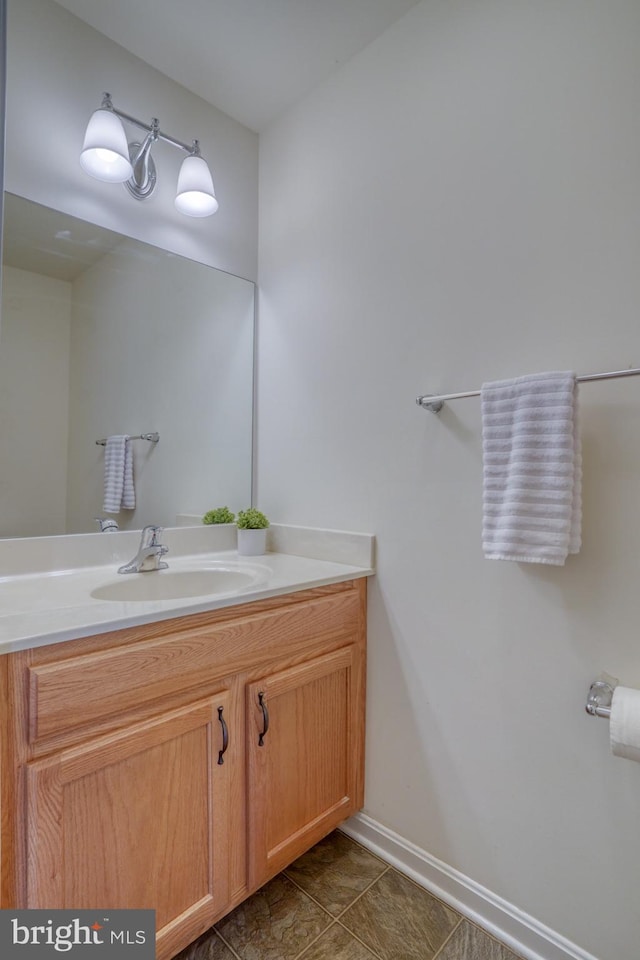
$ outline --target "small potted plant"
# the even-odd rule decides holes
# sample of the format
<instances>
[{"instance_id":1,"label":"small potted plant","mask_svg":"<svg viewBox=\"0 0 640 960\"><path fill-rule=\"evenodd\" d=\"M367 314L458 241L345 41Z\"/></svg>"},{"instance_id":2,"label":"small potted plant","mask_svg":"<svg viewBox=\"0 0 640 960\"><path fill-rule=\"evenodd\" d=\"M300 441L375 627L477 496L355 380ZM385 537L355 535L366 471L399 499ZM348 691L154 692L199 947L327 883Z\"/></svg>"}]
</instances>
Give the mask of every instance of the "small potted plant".
<instances>
[{"instance_id":1,"label":"small potted plant","mask_svg":"<svg viewBox=\"0 0 640 960\"><path fill-rule=\"evenodd\" d=\"M243 555L260 555L266 552L266 531L270 524L265 514L253 507L250 507L243 511L239 511L237 518L238 536L238 554Z\"/></svg>"},{"instance_id":2,"label":"small potted plant","mask_svg":"<svg viewBox=\"0 0 640 960\"><path fill-rule=\"evenodd\" d=\"M203 517L202 521L204 525L223 524L235 523L235 516L233 512L231 512L227 506L223 506L208 511Z\"/></svg>"}]
</instances>

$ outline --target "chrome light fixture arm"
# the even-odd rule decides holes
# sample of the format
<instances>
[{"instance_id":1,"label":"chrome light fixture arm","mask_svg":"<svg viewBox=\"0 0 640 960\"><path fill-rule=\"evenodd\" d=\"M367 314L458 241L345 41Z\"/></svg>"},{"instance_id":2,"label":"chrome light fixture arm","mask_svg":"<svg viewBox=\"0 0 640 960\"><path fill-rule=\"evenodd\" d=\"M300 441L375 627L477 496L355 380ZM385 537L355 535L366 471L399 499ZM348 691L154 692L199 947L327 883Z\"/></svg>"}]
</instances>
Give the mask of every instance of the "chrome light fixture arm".
<instances>
[{"instance_id":1,"label":"chrome light fixture arm","mask_svg":"<svg viewBox=\"0 0 640 960\"><path fill-rule=\"evenodd\" d=\"M151 155L151 148L158 138L159 121L155 117L152 123L152 128L142 143L134 142L129 143L129 155L133 170L133 176L125 182L125 186L129 192L135 199L142 200L150 196L155 188L157 177L155 164Z\"/></svg>"},{"instance_id":2,"label":"chrome light fixture arm","mask_svg":"<svg viewBox=\"0 0 640 960\"><path fill-rule=\"evenodd\" d=\"M218 207L210 171L200 152L199 142L195 139L189 145L160 130L159 121L156 117L149 124L113 106L111 94L104 92L100 110L96 112L106 118L109 114L146 132L143 141L128 142L121 124L114 122L120 129L120 133L109 130L110 143L101 143L99 134L90 136L91 122L87 130L81 161L85 171L99 179L123 182L130 195L139 201L148 198L154 191L157 180L156 168L151 153L152 147L158 140L162 140L187 154L179 176L176 206L181 212L198 217L207 216L216 211ZM113 157L113 166L118 164L124 175L109 171L105 176L104 166ZM93 163L90 154L92 150L100 156ZM121 138L121 148L117 140Z\"/></svg>"},{"instance_id":3,"label":"chrome light fixture arm","mask_svg":"<svg viewBox=\"0 0 640 960\"><path fill-rule=\"evenodd\" d=\"M159 139L164 141L191 154L194 148L193 144L198 144L197 140L193 141L191 146L163 132L159 128L159 122L157 118L153 118L151 123L146 123L119 109L114 107L110 93L104 92L101 107L109 110L121 119L149 133L155 133L155 139Z\"/></svg>"}]
</instances>

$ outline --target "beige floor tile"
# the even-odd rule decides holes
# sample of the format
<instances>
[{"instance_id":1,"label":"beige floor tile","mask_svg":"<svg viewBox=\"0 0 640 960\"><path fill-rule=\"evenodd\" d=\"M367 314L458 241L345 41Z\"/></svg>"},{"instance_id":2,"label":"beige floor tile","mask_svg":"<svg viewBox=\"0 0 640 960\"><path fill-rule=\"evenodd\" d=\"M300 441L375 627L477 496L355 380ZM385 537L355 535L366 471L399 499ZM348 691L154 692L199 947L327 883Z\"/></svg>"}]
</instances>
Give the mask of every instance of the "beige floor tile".
<instances>
[{"instance_id":1,"label":"beige floor tile","mask_svg":"<svg viewBox=\"0 0 640 960\"><path fill-rule=\"evenodd\" d=\"M220 939L212 929L206 933L175 957L174 960L235 960L234 955Z\"/></svg>"},{"instance_id":2,"label":"beige floor tile","mask_svg":"<svg viewBox=\"0 0 640 960\"><path fill-rule=\"evenodd\" d=\"M386 872L341 918L341 922L384 960L431 960L460 920L460 915L393 869Z\"/></svg>"},{"instance_id":3,"label":"beige floor tile","mask_svg":"<svg viewBox=\"0 0 640 960\"><path fill-rule=\"evenodd\" d=\"M375 956L339 924L334 924L301 956L300 960L375 960Z\"/></svg>"},{"instance_id":4,"label":"beige floor tile","mask_svg":"<svg viewBox=\"0 0 640 960\"><path fill-rule=\"evenodd\" d=\"M519 960L516 956L507 948L466 920L461 923L443 949L437 956L437 960Z\"/></svg>"},{"instance_id":5,"label":"beige floor tile","mask_svg":"<svg viewBox=\"0 0 640 960\"><path fill-rule=\"evenodd\" d=\"M387 865L342 833L335 831L287 868L285 873L334 916L338 916L378 877L387 869Z\"/></svg>"},{"instance_id":6,"label":"beige floor tile","mask_svg":"<svg viewBox=\"0 0 640 960\"><path fill-rule=\"evenodd\" d=\"M284 876L279 875L219 922L216 927L222 937L243 960L292 960L330 924L331 918Z\"/></svg>"},{"instance_id":7,"label":"beige floor tile","mask_svg":"<svg viewBox=\"0 0 640 960\"><path fill-rule=\"evenodd\" d=\"M317 845L264 887L178 955L174 960L279 960L458 960L521 960L514 953L442 902L337 830ZM337 924L332 917L341 916Z\"/></svg>"}]
</instances>

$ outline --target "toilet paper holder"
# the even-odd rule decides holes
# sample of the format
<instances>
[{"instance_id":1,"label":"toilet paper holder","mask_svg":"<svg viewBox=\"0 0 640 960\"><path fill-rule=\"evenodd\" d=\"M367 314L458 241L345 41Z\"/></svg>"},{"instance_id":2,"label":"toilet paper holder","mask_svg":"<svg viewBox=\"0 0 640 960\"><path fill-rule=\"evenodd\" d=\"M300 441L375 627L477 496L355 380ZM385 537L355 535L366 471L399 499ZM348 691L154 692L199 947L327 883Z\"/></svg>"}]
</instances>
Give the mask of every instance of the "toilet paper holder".
<instances>
[{"instance_id":1,"label":"toilet paper holder","mask_svg":"<svg viewBox=\"0 0 640 960\"><path fill-rule=\"evenodd\" d=\"M609 719L611 715L611 707L614 689L617 685L618 681L613 678L608 677L605 679L599 679L593 682L590 687L585 709L588 714L592 716Z\"/></svg>"}]
</instances>

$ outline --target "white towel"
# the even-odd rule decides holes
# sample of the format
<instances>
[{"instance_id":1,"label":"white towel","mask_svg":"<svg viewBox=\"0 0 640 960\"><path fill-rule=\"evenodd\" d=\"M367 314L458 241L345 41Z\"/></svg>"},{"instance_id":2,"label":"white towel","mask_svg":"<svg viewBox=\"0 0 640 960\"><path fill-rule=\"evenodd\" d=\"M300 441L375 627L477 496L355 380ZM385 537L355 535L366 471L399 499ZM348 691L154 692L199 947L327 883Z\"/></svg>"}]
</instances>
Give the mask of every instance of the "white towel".
<instances>
[{"instance_id":1,"label":"white towel","mask_svg":"<svg viewBox=\"0 0 640 960\"><path fill-rule=\"evenodd\" d=\"M483 441L483 548L485 558L563 565L568 555L579 552L581 544L581 490L582 464L577 412L577 388L575 376L572 372L558 371L484 384L481 391Z\"/></svg>"},{"instance_id":2,"label":"white towel","mask_svg":"<svg viewBox=\"0 0 640 960\"><path fill-rule=\"evenodd\" d=\"M132 452L128 435L115 435L107 438L105 453L104 482L104 495L103 512L108 513L119 513L121 509L135 509L135 491L133 479L133 471Z\"/></svg>"}]
</instances>

